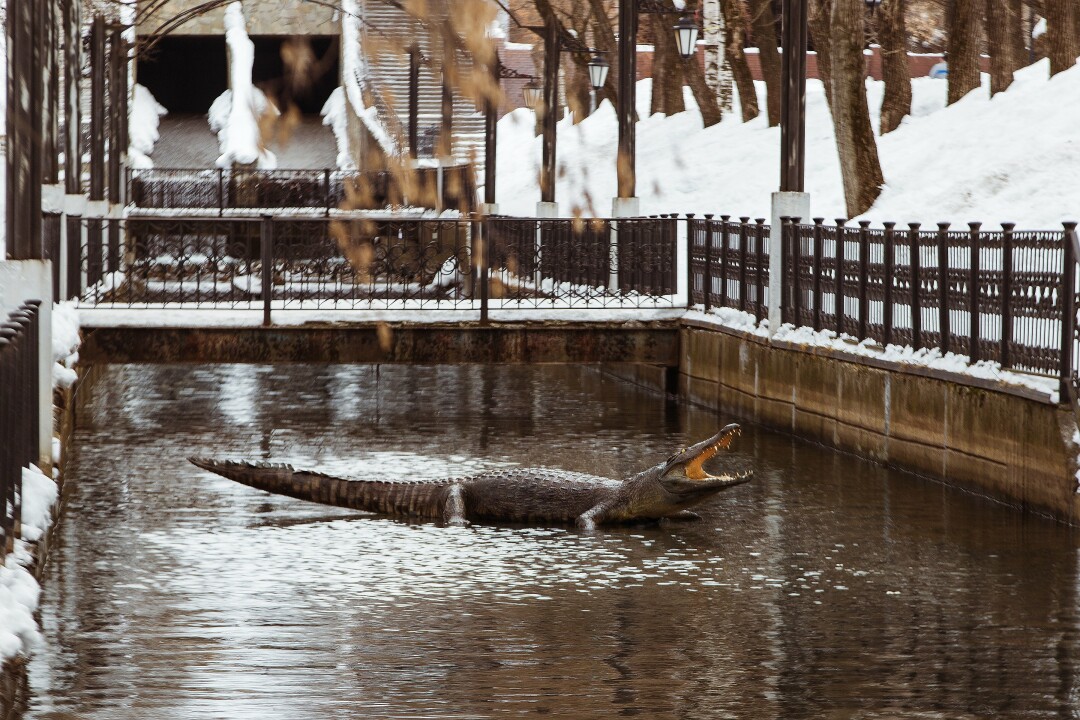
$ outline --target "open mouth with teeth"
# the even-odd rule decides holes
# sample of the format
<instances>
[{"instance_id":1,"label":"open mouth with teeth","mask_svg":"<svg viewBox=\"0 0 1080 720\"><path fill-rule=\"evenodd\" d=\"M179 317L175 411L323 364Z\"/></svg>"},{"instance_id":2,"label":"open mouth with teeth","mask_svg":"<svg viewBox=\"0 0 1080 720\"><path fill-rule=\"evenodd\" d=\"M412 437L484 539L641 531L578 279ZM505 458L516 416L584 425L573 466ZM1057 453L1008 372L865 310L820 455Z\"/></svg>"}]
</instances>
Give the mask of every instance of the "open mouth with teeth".
<instances>
[{"instance_id":1,"label":"open mouth with teeth","mask_svg":"<svg viewBox=\"0 0 1080 720\"><path fill-rule=\"evenodd\" d=\"M696 492L719 489L744 483L752 479L753 471L748 468L716 475L710 474L703 465L723 450L729 449L735 437L741 434L741 427L736 424L729 424L712 437L680 452L668 459L664 466L661 480L668 490L677 493Z\"/></svg>"}]
</instances>

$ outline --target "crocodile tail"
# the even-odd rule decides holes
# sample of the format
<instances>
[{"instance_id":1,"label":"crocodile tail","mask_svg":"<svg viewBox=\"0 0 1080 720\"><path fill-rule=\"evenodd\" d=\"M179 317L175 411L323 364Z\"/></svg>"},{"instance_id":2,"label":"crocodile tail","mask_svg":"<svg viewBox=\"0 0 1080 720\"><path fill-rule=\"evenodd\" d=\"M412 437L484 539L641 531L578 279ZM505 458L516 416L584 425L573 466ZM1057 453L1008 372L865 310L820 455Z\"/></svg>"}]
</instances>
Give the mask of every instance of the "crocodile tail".
<instances>
[{"instance_id":1,"label":"crocodile tail","mask_svg":"<svg viewBox=\"0 0 1080 720\"><path fill-rule=\"evenodd\" d=\"M391 515L427 518L441 518L450 485L449 481L439 482L393 482L350 480L308 470L298 470L287 464L250 461L221 460L191 457L189 461L201 468L256 489L308 501L339 507Z\"/></svg>"}]
</instances>

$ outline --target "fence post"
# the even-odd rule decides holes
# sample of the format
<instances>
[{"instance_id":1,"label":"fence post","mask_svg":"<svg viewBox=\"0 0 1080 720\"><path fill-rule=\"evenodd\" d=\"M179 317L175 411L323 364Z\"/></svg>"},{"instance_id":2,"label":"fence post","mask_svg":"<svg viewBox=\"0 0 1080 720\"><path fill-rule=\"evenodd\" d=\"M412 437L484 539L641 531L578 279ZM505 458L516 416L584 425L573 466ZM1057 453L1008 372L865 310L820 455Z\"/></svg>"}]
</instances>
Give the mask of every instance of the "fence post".
<instances>
[{"instance_id":1,"label":"fence post","mask_svg":"<svg viewBox=\"0 0 1080 720\"><path fill-rule=\"evenodd\" d=\"M1078 237L1077 236L1077 222L1064 223L1062 285L1062 302L1063 312L1062 321L1061 360L1059 402L1075 402L1074 369L1074 347L1076 327L1076 270Z\"/></svg>"},{"instance_id":2,"label":"fence post","mask_svg":"<svg viewBox=\"0 0 1080 720\"><path fill-rule=\"evenodd\" d=\"M691 308L694 303L694 283L695 275L693 271L692 263L694 251L694 241L696 234L695 213L686 213L686 254L687 308ZM676 236L675 240L677 253L678 234L676 225ZM707 298L707 291L704 296ZM677 291L677 282L675 289ZM709 308L706 304L706 310Z\"/></svg>"},{"instance_id":3,"label":"fence post","mask_svg":"<svg viewBox=\"0 0 1080 720\"><path fill-rule=\"evenodd\" d=\"M331 196L330 173L330 168L324 168L323 173L325 212L325 216L329 217L331 209Z\"/></svg>"},{"instance_id":4,"label":"fence post","mask_svg":"<svg viewBox=\"0 0 1080 720\"><path fill-rule=\"evenodd\" d=\"M790 316L794 327L801 327L802 293L800 271L802 256L802 239L800 233L801 217L789 217L787 230L790 252L790 271L791 279L788 297L791 307Z\"/></svg>"},{"instance_id":5,"label":"fence post","mask_svg":"<svg viewBox=\"0 0 1080 720\"><path fill-rule=\"evenodd\" d=\"M760 321L768 309L764 299L765 286L763 286L764 242L765 235L764 230L766 218L757 218L754 239L755 267L755 309L754 313L756 320Z\"/></svg>"},{"instance_id":6,"label":"fence post","mask_svg":"<svg viewBox=\"0 0 1080 720\"><path fill-rule=\"evenodd\" d=\"M894 234L895 222L884 222L884 253L883 260L884 270L883 274L884 282L883 305L883 345L886 347L892 343L894 321L893 312L893 287L895 271L895 239Z\"/></svg>"},{"instance_id":7,"label":"fence post","mask_svg":"<svg viewBox=\"0 0 1080 720\"><path fill-rule=\"evenodd\" d=\"M746 246L748 238L748 230L749 216L740 216L739 247L739 311L746 311Z\"/></svg>"},{"instance_id":8,"label":"fence post","mask_svg":"<svg viewBox=\"0 0 1080 720\"><path fill-rule=\"evenodd\" d=\"M837 338L843 334L845 314L844 281L846 248L846 218L836 218L836 260L834 306L835 323Z\"/></svg>"},{"instance_id":9,"label":"fence post","mask_svg":"<svg viewBox=\"0 0 1080 720\"><path fill-rule=\"evenodd\" d=\"M264 214L260 226L261 289L263 309L263 325L268 326L272 325L271 316L271 308L273 273L273 215Z\"/></svg>"},{"instance_id":10,"label":"fence post","mask_svg":"<svg viewBox=\"0 0 1080 720\"><path fill-rule=\"evenodd\" d=\"M921 262L920 223L909 223L909 260L911 272L910 281L911 288L910 301L910 306L912 333L912 347L917 350L923 347L921 335L921 313L922 309L921 296Z\"/></svg>"},{"instance_id":11,"label":"fence post","mask_svg":"<svg viewBox=\"0 0 1080 720\"><path fill-rule=\"evenodd\" d=\"M702 275L703 279L703 302L704 310L707 314L711 308L712 268L712 246L713 214L705 214L703 223L704 231L703 235L704 245L703 249L705 261Z\"/></svg>"},{"instance_id":12,"label":"fence post","mask_svg":"<svg viewBox=\"0 0 1080 720\"><path fill-rule=\"evenodd\" d=\"M730 228L729 224L731 217L730 215L721 215L721 229L720 238L721 242L719 264L720 262L720 270L721 302L724 307L730 307L730 302L728 283L729 282L728 273L729 235Z\"/></svg>"},{"instance_id":13,"label":"fence post","mask_svg":"<svg viewBox=\"0 0 1080 720\"><path fill-rule=\"evenodd\" d=\"M938 290L940 347L942 355L948 354L951 343L951 332L948 303L949 299L949 287L950 281L948 255L948 231L950 224L946 222L939 222L938 227Z\"/></svg>"},{"instance_id":14,"label":"fence post","mask_svg":"<svg viewBox=\"0 0 1080 720\"><path fill-rule=\"evenodd\" d=\"M980 333L979 282L980 260L980 222L969 222L969 229L969 332L969 354L971 363L978 362L981 355L979 346L980 342Z\"/></svg>"},{"instance_id":15,"label":"fence post","mask_svg":"<svg viewBox=\"0 0 1080 720\"><path fill-rule=\"evenodd\" d=\"M822 296L821 273L821 263L823 252L823 217L812 218L814 223L813 236L813 280L812 291L813 327L815 331L821 331L821 314Z\"/></svg>"},{"instance_id":16,"label":"fence post","mask_svg":"<svg viewBox=\"0 0 1080 720\"><path fill-rule=\"evenodd\" d=\"M1015 223L1002 223L1003 234L1002 249L1001 319L1000 363L1003 368L1011 367L1011 358L1010 345L1013 334L1012 300L1013 284L1013 232L1015 227ZM1066 233L1065 242L1069 239Z\"/></svg>"},{"instance_id":17,"label":"fence post","mask_svg":"<svg viewBox=\"0 0 1080 720\"><path fill-rule=\"evenodd\" d=\"M488 324L489 316L490 277L493 253L490 229L490 220L485 217L481 224L479 254L479 266L480 296L481 305L480 312L480 324Z\"/></svg>"},{"instance_id":18,"label":"fence post","mask_svg":"<svg viewBox=\"0 0 1080 720\"><path fill-rule=\"evenodd\" d=\"M225 205L224 168L218 167L218 195L219 217L222 217Z\"/></svg>"},{"instance_id":19,"label":"fence post","mask_svg":"<svg viewBox=\"0 0 1080 720\"><path fill-rule=\"evenodd\" d=\"M870 221L859 221L859 264L860 268L858 284L859 300L858 339L862 341L868 337L868 313L869 309L868 286L869 264L869 229Z\"/></svg>"}]
</instances>

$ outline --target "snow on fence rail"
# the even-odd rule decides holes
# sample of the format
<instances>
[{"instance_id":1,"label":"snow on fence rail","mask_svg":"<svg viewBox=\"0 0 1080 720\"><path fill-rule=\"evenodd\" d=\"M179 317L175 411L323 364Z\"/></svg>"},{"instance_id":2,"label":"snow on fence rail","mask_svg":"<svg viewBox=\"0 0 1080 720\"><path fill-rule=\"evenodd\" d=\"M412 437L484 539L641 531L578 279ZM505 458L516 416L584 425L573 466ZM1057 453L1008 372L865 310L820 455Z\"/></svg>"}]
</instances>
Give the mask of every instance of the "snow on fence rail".
<instances>
[{"instance_id":1,"label":"snow on fence rail","mask_svg":"<svg viewBox=\"0 0 1080 720\"><path fill-rule=\"evenodd\" d=\"M546 220L505 218L469 219L388 218L375 216L319 217L130 217L123 220L84 220L86 241L78 255L79 296L84 306L177 308L262 309L266 320L272 310L373 309L479 309L482 319L491 308L675 308L676 220L648 219L610 221Z\"/></svg>"},{"instance_id":2,"label":"snow on fence rail","mask_svg":"<svg viewBox=\"0 0 1080 720\"><path fill-rule=\"evenodd\" d=\"M14 549L17 521L22 512L22 481L23 469L38 461L38 355L39 311L40 301L29 300L8 315L6 321L0 325L0 399L0 504L0 566L5 555Z\"/></svg>"}]
</instances>

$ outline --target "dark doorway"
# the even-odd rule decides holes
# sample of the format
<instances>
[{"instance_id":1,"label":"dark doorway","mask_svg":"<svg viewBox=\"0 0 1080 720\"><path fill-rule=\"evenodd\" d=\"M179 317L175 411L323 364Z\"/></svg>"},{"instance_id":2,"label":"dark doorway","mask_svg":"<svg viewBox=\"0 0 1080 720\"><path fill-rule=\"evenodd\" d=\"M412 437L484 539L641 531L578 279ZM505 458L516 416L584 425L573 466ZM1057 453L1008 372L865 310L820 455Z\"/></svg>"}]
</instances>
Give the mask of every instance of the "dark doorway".
<instances>
[{"instance_id":1,"label":"dark doorway","mask_svg":"<svg viewBox=\"0 0 1080 720\"><path fill-rule=\"evenodd\" d=\"M138 57L137 78L172 115L206 114L215 99L228 88L227 56L224 35L208 36L172 36L163 38L147 53ZM303 114L318 114L331 93L339 84L338 38L331 36L253 36L255 55L253 70L253 81L279 105L294 103ZM286 73L286 67L297 69Z\"/></svg>"},{"instance_id":2,"label":"dark doorway","mask_svg":"<svg viewBox=\"0 0 1080 720\"><path fill-rule=\"evenodd\" d=\"M137 66L137 81L148 89L167 110L174 115L207 113L212 103L228 86L226 52L224 35L211 36L171 36L160 39L149 52L140 54Z\"/></svg>"},{"instance_id":3,"label":"dark doorway","mask_svg":"<svg viewBox=\"0 0 1080 720\"><path fill-rule=\"evenodd\" d=\"M296 105L301 113L314 115L319 113L332 92L340 83L338 38L331 36L252 36L255 49L255 58L253 70L253 81L284 111L289 104Z\"/></svg>"}]
</instances>

